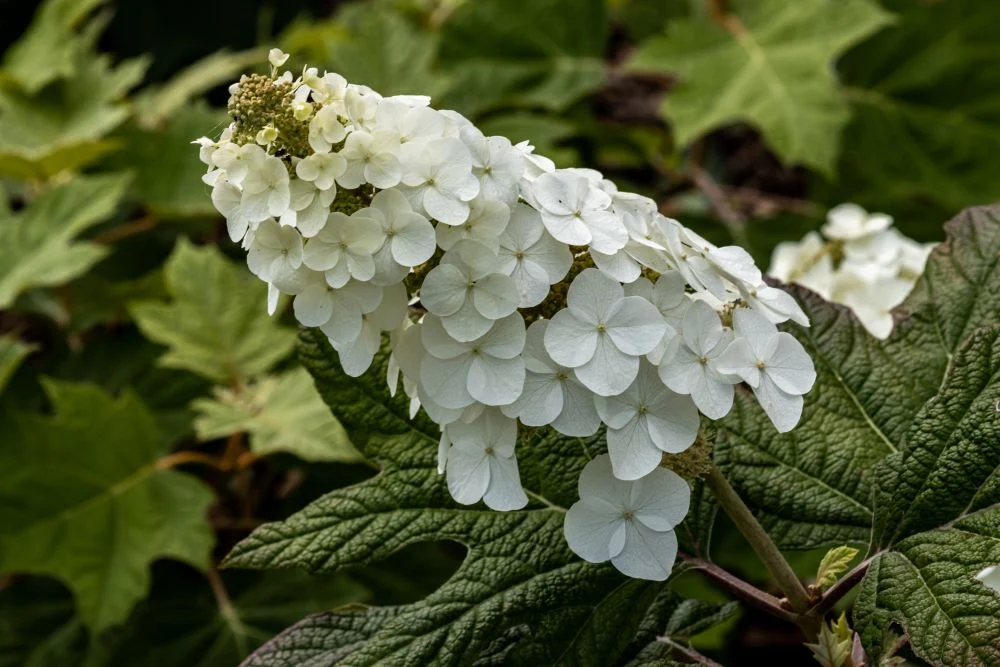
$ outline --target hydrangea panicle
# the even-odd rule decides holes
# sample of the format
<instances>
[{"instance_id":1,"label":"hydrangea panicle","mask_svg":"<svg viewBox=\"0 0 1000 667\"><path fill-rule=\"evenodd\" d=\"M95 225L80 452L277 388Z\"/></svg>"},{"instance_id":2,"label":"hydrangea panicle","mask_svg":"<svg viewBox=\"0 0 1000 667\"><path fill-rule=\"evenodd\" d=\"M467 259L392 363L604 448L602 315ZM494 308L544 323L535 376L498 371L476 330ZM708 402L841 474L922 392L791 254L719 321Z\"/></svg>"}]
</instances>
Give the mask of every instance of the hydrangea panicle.
<instances>
[{"instance_id":1,"label":"hydrangea panicle","mask_svg":"<svg viewBox=\"0 0 1000 667\"><path fill-rule=\"evenodd\" d=\"M566 512L566 536L571 548L588 561L610 562L628 576L662 580L669 575L677 549L673 529L686 515L689 493L686 483L662 463L696 442L701 415L718 420L732 409L735 385L745 381L780 431L794 427L815 376L811 360L795 338L774 328L785 320L809 325L792 296L766 284L749 254L739 247L717 247L659 211L652 199L622 191L593 169L559 169L530 145L484 134L458 112L434 109L423 96L384 97L337 74L306 67L300 76L280 71L288 56L275 49L269 55L270 73L245 76L230 88L232 122L217 139L197 139L214 205L226 219L230 237L246 249L249 269L268 284L268 309L274 313L280 294L292 295L293 314L302 325L323 330L349 376L367 372L383 340L389 340L388 389L408 395L411 415L422 408L442 429L437 463L456 502L512 511L527 505L516 458L518 428L550 427L567 436L591 436L605 428L609 453L590 461L580 477L581 500ZM857 263L881 249L858 242L861 227L844 214L831 224L844 239L846 256Z\"/></svg>"}]
</instances>

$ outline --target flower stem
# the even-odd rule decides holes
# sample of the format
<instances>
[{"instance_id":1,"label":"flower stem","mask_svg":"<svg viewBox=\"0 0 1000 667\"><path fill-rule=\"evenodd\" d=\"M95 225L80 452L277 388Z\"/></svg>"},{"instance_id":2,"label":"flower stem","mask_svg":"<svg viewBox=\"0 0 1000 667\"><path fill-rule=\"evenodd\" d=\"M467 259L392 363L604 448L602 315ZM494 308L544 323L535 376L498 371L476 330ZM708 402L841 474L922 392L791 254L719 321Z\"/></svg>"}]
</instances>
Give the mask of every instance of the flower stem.
<instances>
[{"instance_id":1,"label":"flower stem","mask_svg":"<svg viewBox=\"0 0 1000 667\"><path fill-rule=\"evenodd\" d=\"M794 623L798 622L797 615L782 606L779 599L768 593L737 577L715 564L703 559L679 553L678 557L697 571L721 586L744 602L775 617Z\"/></svg>"},{"instance_id":2,"label":"flower stem","mask_svg":"<svg viewBox=\"0 0 1000 667\"><path fill-rule=\"evenodd\" d=\"M784 594L794 611L800 614L805 613L810 608L809 596L805 588L781 553L778 548L718 468L712 467L706 478L706 482L723 509L730 517L762 561L773 579Z\"/></svg>"}]
</instances>

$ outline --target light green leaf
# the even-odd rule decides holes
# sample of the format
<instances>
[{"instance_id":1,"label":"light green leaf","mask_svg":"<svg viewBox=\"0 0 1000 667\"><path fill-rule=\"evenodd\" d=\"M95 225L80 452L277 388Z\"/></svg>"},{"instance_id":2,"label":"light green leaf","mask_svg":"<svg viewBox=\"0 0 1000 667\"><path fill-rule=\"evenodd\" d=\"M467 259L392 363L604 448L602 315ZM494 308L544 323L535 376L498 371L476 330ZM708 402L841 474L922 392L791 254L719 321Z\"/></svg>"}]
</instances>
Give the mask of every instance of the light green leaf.
<instances>
[{"instance_id":1,"label":"light green leaf","mask_svg":"<svg viewBox=\"0 0 1000 667\"><path fill-rule=\"evenodd\" d=\"M135 114L140 125L147 128L154 128L174 117L178 112L182 112L190 101L201 96L217 86L230 83L248 68L265 63L267 55L266 49L252 49L233 53L226 50L221 50L203 58L176 74L167 82L161 85L147 87L134 97Z\"/></svg>"},{"instance_id":2,"label":"light green leaf","mask_svg":"<svg viewBox=\"0 0 1000 667\"><path fill-rule=\"evenodd\" d=\"M149 592L149 563L158 558L174 558L198 567L207 567L214 538L205 515L214 495L194 477L157 466L161 439L154 420L142 403L129 392L115 400L92 386L49 382L44 385L53 405L54 416L20 413L1 416L4 447L0 449L0 468L6 472L0 491L0 572L45 574L63 579L74 593L80 618L95 633L124 620L134 604Z\"/></svg>"},{"instance_id":3,"label":"light green leaf","mask_svg":"<svg viewBox=\"0 0 1000 667\"><path fill-rule=\"evenodd\" d=\"M29 93L34 93L56 79L68 78L75 72L76 60L82 50L88 47L92 37L78 34L77 29L82 28L93 34L93 25L87 27L87 17L105 0L46 0L37 10L32 23L18 41L5 52L0 70L0 88L8 79Z\"/></svg>"},{"instance_id":4,"label":"light green leaf","mask_svg":"<svg viewBox=\"0 0 1000 667\"><path fill-rule=\"evenodd\" d=\"M268 316L265 308L266 286L242 268L227 259L214 247L195 248L183 238L165 264L165 279L168 293L174 298L171 303L139 302L129 307L134 319L146 337L170 348L159 361L165 367L189 370L219 384L242 383L266 372L290 353L295 341L294 331Z\"/></svg>"},{"instance_id":5,"label":"light green leaf","mask_svg":"<svg viewBox=\"0 0 1000 667\"><path fill-rule=\"evenodd\" d=\"M136 195L145 208L160 219L170 219L219 216L210 199L211 188L202 182L201 178L207 167L200 161L197 149L189 143L197 137L216 134L228 121L225 113L197 103L182 108L156 128L144 128L130 124L117 133L114 138L129 148L116 154L110 162L114 167L133 170Z\"/></svg>"},{"instance_id":6,"label":"light green leaf","mask_svg":"<svg viewBox=\"0 0 1000 667\"><path fill-rule=\"evenodd\" d=\"M105 249L92 243L72 241L82 232L112 215L125 191L129 179L119 174L81 177L45 191L25 209L15 214L0 213L0 287L0 310L9 307L20 293L29 288L62 284L82 274L107 253Z\"/></svg>"},{"instance_id":7,"label":"light green leaf","mask_svg":"<svg viewBox=\"0 0 1000 667\"><path fill-rule=\"evenodd\" d=\"M831 305L805 290L792 288L812 321L811 328L789 327L814 359L819 377L806 399L801 423L790 433L778 434L750 395L740 391L732 414L717 423L716 460L740 493L756 509L761 521L780 545L787 548L811 548L869 541L873 519L872 486L876 466L885 456L904 447L911 424L925 402L937 393L956 347L976 329L1000 320L1000 273L996 259L1000 253L1000 208L992 207L964 211L946 226L947 240L932 253L925 272L906 301L896 311L897 325L887 342L871 337L846 308Z\"/></svg>"},{"instance_id":8,"label":"light green leaf","mask_svg":"<svg viewBox=\"0 0 1000 667\"><path fill-rule=\"evenodd\" d=\"M818 567L814 586L818 589L823 589L829 587L839 579L842 574L846 572L851 563L858 554L860 550L847 546L840 546L832 549L825 554Z\"/></svg>"},{"instance_id":9,"label":"light green leaf","mask_svg":"<svg viewBox=\"0 0 1000 667\"><path fill-rule=\"evenodd\" d=\"M846 615L842 614L836 623L831 621L822 625L817 642L805 644L811 651L816 662L823 667L843 667L848 664L853 642L853 633L847 623Z\"/></svg>"},{"instance_id":10,"label":"light green leaf","mask_svg":"<svg viewBox=\"0 0 1000 667\"><path fill-rule=\"evenodd\" d=\"M112 68L110 56L81 54L74 75L32 95L20 90L0 90L0 175L23 180L43 180L63 171L76 170L116 148L119 144L104 137L125 120L129 114L128 104L123 101L124 94L140 82L149 62L145 59L128 60Z\"/></svg>"},{"instance_id":11,"label":"light green leaf","mask_svg":"<svg viewBox=\"0 0 1000 667\"><path fill-rule=\"evenodd\" d=\"M721 23L706 17L671 21L664 36L654 37L641 44L629 65L631 69L664 72L678 76L681 82L669 92L662 112L672 122L679 144L686 145L714 129L737 122L746 122L760 129L780 157L788 163L806 165L832 174L839 151L839 135L850 114L848 104L840 95L833 66L840 54L890 22L890 16L869 0L844 0L835 3L824 0L738 0L727 3L729 14Z\"/></svg>"},{"instance_id":12,"label":"light green leaf","mask_svg":"<svg viewBox=\"0 0 1000 667\"><path fill-rule=\"evenodd\" d=\"M23 342L14 336L8 335L0 336L0 394L8 382L21 363L33 350L34 346Z\"/></svg>"},{"instance_id":13,"label":"light green leaf","mask_svg":"<svg viewBox=\"0 0 1000 667\"><path fill-rule=\"evenodd\" d=\"M629 581L608 565L594 566L575 557L564 543L562 507L553 499L565 500L588 456L576 438L543 438L522 449L523 482L540 501L522 512L497 512L455 504L436 470L437 428L425 415L409 420L407 399L402 394L391 399L384 384L385 357L378 357L373 369L356 379L340 372L332 350L321 332L310 330L301 335L300 358L316 379L321 395L367 456L383 464L382 472L373 479L332 492L283 522L261 526L228 555L227 566L262 568L304 568L313 572L325 572L382 559L404 546L422 541L453 540L465 544L470 550L459 570L440 588L425 599L402 609L337 664L348 666L401 663L450 665L469 664L492 650L493 642L507 636L506 651L523 652L529 662L509 661L515 665L612 664L625 647L662 584ZM544 470L559 471L541 496L536 481ZM604 639L596 646L587 639L599 633ZM540 451L544 462L532 461L530 452Z\"/></svg>"},{"instance_id":14,"label":"light green leaf","mask_svg":"<svg viewBox=\"0 0 1000 667\"><path fill-rule=\"evenodd\" d=\"M995 158L1000 150L1000 81L992 76L1000 51L994 28L1000 20L1000 3L973 0L949 0L945 2L915 3L904 0L884 0L889 9L898 12L899 22L849 52L837 66L854 114L843 136L847 146L840 163L837 193L887 210L911 201L925 207L928 200L942 204L950 210L1000 199L1000 169Z\"/></svg>"},{"instance_id":15,"label":"light green leaf","mask_svg":"<svg viewBox=\"0 0 1000 667\"><path fill-rule=\"evenodd\" d=\"M354 462L362 459L360 453L353 447L339 422L334 418L317 392L311 377L305 369L298 368L276 376L266 376L238 391L224 388L216 388L214 398L197 399L191 406L200 414L195 421L195 430L200 440L204 441L227 436L233 433L248 432L251 452L261 456L279 452L288 452L308 461L331 461Z\"/></svg>"}]
</instances>

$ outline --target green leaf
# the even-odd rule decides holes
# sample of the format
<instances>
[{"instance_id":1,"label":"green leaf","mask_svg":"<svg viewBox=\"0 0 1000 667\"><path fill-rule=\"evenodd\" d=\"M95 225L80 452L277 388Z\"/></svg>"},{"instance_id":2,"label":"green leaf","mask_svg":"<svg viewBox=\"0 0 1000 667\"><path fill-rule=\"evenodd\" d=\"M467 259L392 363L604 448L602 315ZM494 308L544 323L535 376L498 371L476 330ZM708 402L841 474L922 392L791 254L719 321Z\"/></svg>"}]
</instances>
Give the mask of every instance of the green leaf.
<instances>
[{"instance_id":1,"label":"green leaf","mask_svg":"<svg viewBox=\"0 0 1000 667\"><path fill-rule=\"evenodd\" d=\"M611 664L620 655L662 584L629 581L607 565L595 566L577 559L564 543L562 506L552 499L567 500L569 478L575 479L588 457L576 439L552 438L521 450L546 450L548 468L562 475L551 482L552 496L542 496L536 483L525 482L538 501L531 509L507 513L456 505L436 470L437 428L425 415L409 420L407 399L402 394L390 399L384 384L385 357L377 358L374 368L357 379L341 373L323 333L309 329L301 334L300 357L317 381L320 393L364 453L384 466L378 477L332 492L283 522L264 525L235 547L225 561L228 566L263 568L304 568L313 572L325 572L382 559L406 545L425 541L454 540L470 549L459 570L440 588L425 599L402 609L338 664L352 666L400 663L454 665L471 663L491 650L492 643L508 635L507 651L522 651L526 661L508 664ZM525 460L525 479L537 479L538 469ZM605 638L596 646L588 638L599 634Z\"/></svg>"},{"instance_id":2,"label":"green leaf","mask_svg":"<svg viewBox=\"0 0 1000 667\"><path fill-rule=\"evenodd\" d=\"M14 336L8 335L0 336L0 394L8 382L23 360L34 350L34 346L23 342Z\"/></svg>"},{"instance_id":3,"label":"green leaf","mask_svg":"<svg viewBox=\"0 0 1000 667\"><path fill-rule=\"evenodd\" d=\"M166 263L165 278L168 293L174 298L171 303L141 302L131 305L130 311L145 336L170 348L159 361L164 367L187 369L219 384L241 383L266 372L289 354L294 346L294 332L267 315L264 307L266 286L245 270L228 260L213 246L197 248L182 239Z\"/></svg>"},{"instance_id":4,"label":"green leaf","mask_svg":"<svg viewBox=\"0 0 1000 667\"><path fill-rule=\"evenodd\" d=\"M110 56L80 54L74 75L33 94L18 90L0 90L0 175L22 180L45 180L63 171L76 170L117 148L118 144L104 137L125 120L129 114L128 105L122 99L127 92L141 81L148 64L146 59L129 60L112 68Z\"/></svg>"},{"instance_id":5,"label":"green leaf","mask_svg":"<svg viewBox=\"0 0 1000 667\"><path fill-rule=\"evenodd\" d=\"M543 2L523 3L514 10L505 0L478 0L465 3L447 20L442 30L441 57L443 68L456 78L446 97L446 104L467 113L474 113L503 104L542 108L555 111L564 109L584 95L597 89L605 78L604 52L608 24L603 0L550 0Z\"/></svg>"},{"instance_id":6,"label":"green leaf","mask_svg":"<svg viewBox=\"0 0 1000 667\"><path fill-rule=\"evenodd\" d=\"M227 120L225 113L202 104L192 104L184 107L156 128L146 128L135 125L129 125L116 134L115 138L128 148L109 161L113 167L132 170L135 175L134 183L136 195L146 209L158 218L169 219L204 217L213 218L219 215L209 197L211 189L200 180L207 169L190 143L194 138L218 133L218 129L226 124Z\"/></svg>"},{"instance_id":7,"label":"green leaf","mask_svg":"<svg viewBox=\"0 0 1000 667\"><path fill-rule=\"evenodd\" d=\"M30 288L62 284L84 273L107 253L105 249L92 243L72 241L81 233L112 215L124 193L128 179L120 174L81 177L46 190L26 208L15 214L0 213L0 246L5 250L0 256L0 309L8 308L20 293Z\"/></svg>"},{"instance_id":8,"label":"green leaf","mask_svg":"<svg viewBox=\"0 0 1000 667\"><path fill-rule=\"evenodd\" d=\"M266 455L278 452L288 452L308 461L330 461L353 462L363 459L351 443L343 428L330 412L316 391L313 381L306 370L298 368L277 376L266 376L238 391L217 387L214 398L197 399L191 406L200 414L195 421L195 430L200 440L205 441L240 432L248 432L251 451L258 455Z\"/></svg>"},{"instance_id":9,"label":"green leaf","mask_svg":"<svg viewBox=\"0 0 1000 667\"><path fill-rule=\"evenodd\" d=\"M5 52L0 70L0 85L6 78L31 94L36 92L54 80L69 77L75 72L77 56L90 40L77 34L77 27L86 29L87 17L105 0L48 0L39 7L31 24L18 41Z\"/></svg>"},{"instance_id":10,"label":"green leaf","mask_svg":"<svg viewBox=\"0 0 1000 667\"><path fill-rule=\"evenodd\" d=\"M207 566L214 537L205 516L214 494L191 476L157 466L161 440L154 420L142 403L129 392L115 400L93 386L48 382L44 385L53 405L54 416L20 413L3 416L4 447L0 451L0 468L6 471L4 485L0 487L0 572L45 574L61 578L73 591L81 619L95 633L124 620L134 604L149 592L149 563L158 558L174 558L198 567Z\"/></svg>"},{"instance_id":11,"label":"green leaf","mask_svg":"<svg viewBox=\"0 0 1000 667\"><path fill-rule=\"evenodd\" d=\"M203 58L177 73L165 84L147 87L134 97L135 113L140 125L147 128L154 128L166 122L177 114L184 111L190 101L203 95L217 86L229 83L240 75L246 69L262 63L266 60L267 54L266 49L252 49L233 53L226 50L221 50Z\"/></svg>"},{"instance_id":12,"label":"green leaf","mask_svg":"<svg viewBox=\"0 0 1000 667\"><path fill-rule=\"evenodd\" d=\"M727 4L729 13L722 21L706 18L673 20L667 25L667 35L654 37L642 43L628 66L633 69L672 73L680 78L680 83L668 93L662 112L672 122L679 144L686 145L711 131L736 122L746 122L760 129L779 156L788 163L807 165L832 174L838 156L840 131L849 118L849 106L838 91L833 65L841 53L890 22L890 16L869 0L844 0L834 3L823 0L802 0L790 3L783 0L738 0Z\"/></svg>"},{"instance_id":13,"label":"green leaf","mask_svg":"<svg viewBox=\"0 0 1000 667\"><path fill-rule=\"evenodd\" d=\"M832 621L822 624L817 643L809 643L805 644L811 651L816 662L823 667L844 667L850 658L851 650L853 643L853 633L847 623L846 615L842 614L836 623Z\"/></svg>"},{"instance_id":14,"label":"green leaf","mask_svg":"<svg viewBox=\"0 0 1000 667\"><path fill-rule=\"evenodd\" d=\"M1000 254L1000 206L965 210L946 226L947 241L933 251L924 274L906 301L896 310L897 325L889 339L881 342L869 335L846 308L831 305L803 289L791 288L813 321L810 329L789 328L813 357L818 375L816 385L806 397L802 420L792 432L778 435L755 401L745 392L739 392L733 413L717 423L716 459L738 491L756 510L763 524L783 548L806 548L868 542L873 519L872 492L876 466L885 456L904 447L911 425L924 403L937 393L956 347L977 328L1000 320L1000 271L996 271Z\"/></svg>"},{"instance_id":15,"label":"green leaf","mask_svg":"<svg viewBox=\"0 0 1000 667\"><path fill-rule=\"evenodd\" d=\"M847 546L840 546L832 549L824 555L817 570L814 586L818 589L824 589L834 584L849 567L851 563L858 554L860 550Z\"/></svg>"},{"instance_id":16,"label":"green leaf","mask_svg":"<svg viewBox=\"0 0 1000 667\"><path fill-rule=\"evenodd\" d=\"M889 211L911 201L926 208L928 200L944 205L949 210L1000 199L1000 170L995 159L1000 147L1000 110L996 102L1000 93L1000 82L992 75L1000 50L993 28L1000 19L1000 4L973 0L949 0L945 2L915 3L904 0L886 0L885 4L898 14L899 21L849 52L837 65L854 115L845 132L843 141L852 148L843 154L839 167L839 202L849 193L851 198Z\"/></svg>"}]
</instances>

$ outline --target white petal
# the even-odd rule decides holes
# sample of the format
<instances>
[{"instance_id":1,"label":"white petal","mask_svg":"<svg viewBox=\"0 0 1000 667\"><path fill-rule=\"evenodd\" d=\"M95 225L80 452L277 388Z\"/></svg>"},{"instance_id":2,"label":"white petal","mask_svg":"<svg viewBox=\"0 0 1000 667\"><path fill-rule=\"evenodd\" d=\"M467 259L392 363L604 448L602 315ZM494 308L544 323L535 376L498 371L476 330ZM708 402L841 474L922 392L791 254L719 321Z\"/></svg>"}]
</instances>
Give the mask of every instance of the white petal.
<instances>
[{"instance_id":1,"label":"white petal","mask_svg":"<svg viewBox=\"0 0 1000 667\"><path fill-rule=\"evenodd\" d=\"M798 341L788 333L782 332L778 334L778 343L774 353L767 361L766 373L781 390L793 394L803 394L808 392L816 381L816 373L812 360Z\"/></svg>"},{"instance_id":2,"label":"white petal","mask_svg":"<svg viewBox=\"0 0 1000 667\"><path fill-rule=\"evenodd\" d=\"M612 564L622 573L634 578L658 581L663 581L668 578L676 558L677 548L677 539L673 531L665 532L654 532L638 522L628 522L625 545L621 553L612 559Z\"/></svg>"},{"instance_id":3,"label":"white petal","mask_svg":"<svg viewBox=\"0 0 1000 667\"><path fill-rule=\"evenodd\" d=\"M599 396L611 396L622 393L634 381L639 369L639 358L622 353L607 335L598 335L593 357L589 361L575 369L575 376L582 384ZM546 343L550 332L546 332ZM555 325L554 320L548 331Z\"/></svg>"},{"instance_id":4,"label":"white petal","mask_svg":"<svg viewBox=\"0 0 1000 667\"><path fill-rule=\"evenodd\" d=\"M659 467L648 475L631 485L630 504L636 518L650 529L657 531L669 531L681 523L687 514L690 503L690 488L687 482L673 471L665 468Z\"/></svg>"},{"instance_id":5,"label":"white petal","mask_svg":"<svg viewBox=\"0 0 1000 667\"><path fill-rule=\"evenodd\" d=\"M556 363L572 368L580 366L591 360L595 353L599 335L593 325L582 321L570 309L565 309L555 314L545 332L544 337L544 344L547 352Z\"/></svg>"},{"instance_id":6,"label":"white petal","mask_svg":"<svg viewBox=\"0 0 1000 667\"><path fill-rule=\"evenodd\" d=\"M500 274L491 274L477 281L472 293L473 302L480 314L492 320L496 320L511 314L518 308L519 296L516 285L510 277Z\"/></svg>"},{"instance_id":7,"label":"white petal","mask_svg":"<svg viewBox=\"0 0 1000 667\"><path fill-rule=\"evenodd\" d=\"M589 437L598 431L601 422L595 407L592 393L572 378L563 382L563 409L558 418L551 424L554 429L565 435L577 437Z\"/></svg>"},{"instance_id":8,"label":"white petal","mask_svg":"<svg viewBox=\"0 0 1000 667\"><path fill-rule=\"evenodd\" d=\"M484 354L473 357L468 373L468 389L472 397L486 405L497 406L510 404L520 396L524 383L525 376L524 361L518 357L513 359L497 359Z\"/></svg>"},{"instance_id":9,"label":"white petal","mask_svg":"<svg viewBox=\"0 0 1000 667\"><path fill-rule=\"evenodd\" d=\"M436 315L447 316L458 312L466 300L468 292L468 278L460 269L451 264L441 264L429 272L425 278L420 289L420 296L421 302L428 311Z\"/></svg>"},{"instance_id":10,"label":"white petal","mask_svg":"<svg viewBox=\"0 0 1000 667\"><path fill-rule=\"evenodd\" d=\"M645 421L637 416L620 429L609 428L607 432L608 449L615 476L623 480L634 480L643 477L658 467L662 459L662 452L651 439Z\"/></svg>"},{"instance_id":11,"label":"white petal","mask_svg":"<svg viewBox=\"0 0 1000 667\"><path fill-rule=\"evenodd\" d=\"M563 410L564 405L562 383L551 374L539 374L530 372L526 374L522 392L519 398L510 406L510 410L505 409L510 414L519 418L521 422L527 426L542 426L550 424L558 417Z\"/></svg>"},{"instance_id":12,"label":"white petal","mask_svg":"<svg viewBox=\"0 0 1000 667\"><path fill-rule=\"evenodd\" d=\"M618 349L628 354L637 356L647 354L657 346L666 331L666 325L659 311L650 303L639 297L625 297L622 301L621 305L606 323L607 333Z\"/></svg>"},{"instance_id":13,"label":"white petal","mask_svg":"<svg viewBox=\"0 0 1000 667\"><path fill-rule=\"evenodd\" d=\"M454 338L460 341L471 341L488 333L495 322L484 316L477 311L470 299L455 313L442 319L442 323L446 331Z\"/></svg>"},{"instance_id":14,"label":"white petal","mask_svg":"<svg viewBox=\"0 0 1000 667\"><path fill-rule=\"evenodd\" d=\"M458 409L469 405L474 401L467 388L468 375L471 359L465 356L447 360L440 360L428 355L422 360L420 368L420 381L422 386L433 399L444 408Z\"/></svg>"},{"instance_id":15,"label":"white petal","mask_svg":"<svg viewBox=\"0 0 1000 667\"><path fill-rule=\"evenodd\" d=\"M779 432L783 433L792 430L800 419L804 401L802 396L788 394L779 389L775 384L766 374L762 374L759 386L753 390L758 401Z\"/></svg>"},{"instance_id":16,"label":"white petal","mask_svg":"<svg viewBox=\"0 0 1000 667\"><path fill-rule=\"evenodd\" d=\"M624 290L616 281L606 276L597 269L588 268L575 277L567 293L567 304L569 308L579 313L583 319L587 319L596 323L605 319L606 313L620 302L624 295Z\"/></svg>"},{"instance_id":17,"label":"white petal","mask_svg":"<svg viewBox=\"0 0 1000 667\"><path fill-rule=\"evenodd\" d=\"M494 510L507 511L520 509L527 505L528 499L522 487L515 457L489 456L490 478L488 487L482 498L487 506Z\"/></svg>"},{"instance_id":18,"label":"white petal","mask_svg":"<svg viewBox=\"0 0 1000 667\"><path fill-rule=\"evenodd\" d=\"M392 256L399 263L405 266L412 267L417 266L428 260L433 256L436 246L434 230L430 223L417 214L410 214L415 218L419 218L419 220L406 225L397 230L390 240Z\"/></svg>"},{"instance_id":19,"label":"white petal","mask_svg":"<svg viewBox=\"0 0 1000 667\"><path fill-rule=\"evenodd\" d=\"M571 550L586 561L593 563L606 562L610 557L610 544L617 527L623 520L620 513L616 513L608 504L590 499L583 499L573 504L566 513L564 524L564 535Z\"/></svg>"},{"instance_id":20,"label":"white petal","mask_svg":"<svg viewBox=\"0 0 1000 667\"><path fill-rule=\"evenodd\" d=\"M489 458L482 452L474 452L453 446L448 453L446 468L448 489L452 496L457 502L467 505L478 502L486 492L490 481L490 469Z\"/></svg>"}]
</instances>

